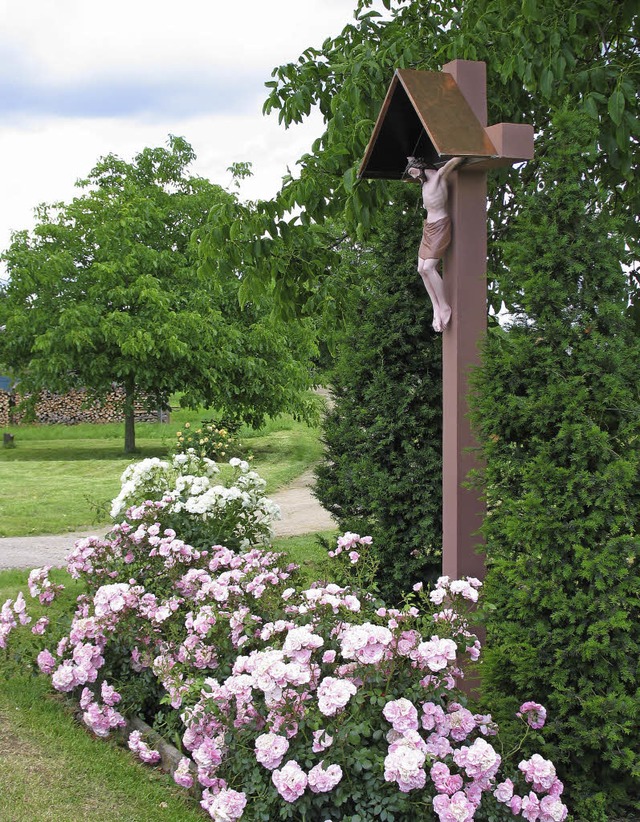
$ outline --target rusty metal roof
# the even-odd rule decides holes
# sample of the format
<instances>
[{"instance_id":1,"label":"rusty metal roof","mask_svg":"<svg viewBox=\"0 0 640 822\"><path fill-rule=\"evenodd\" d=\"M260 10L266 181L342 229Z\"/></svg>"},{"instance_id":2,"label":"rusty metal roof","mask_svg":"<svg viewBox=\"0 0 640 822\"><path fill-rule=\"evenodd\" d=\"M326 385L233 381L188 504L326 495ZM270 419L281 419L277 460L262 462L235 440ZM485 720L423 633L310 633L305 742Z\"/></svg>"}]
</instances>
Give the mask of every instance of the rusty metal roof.
<instances>
[{"instance_id":1,"label":"rusty metal roof","mask_svg":"<svg viewBox=\"0 0 640 822\"><path fill-rule=\"evenodd\" d=\"M496 157L497 151L485 130L474 114L451 74L444 72L433 72L397 69L379 114L358 175L363 178L401 179L409 156L419 157L431 162L439 162L455 155L478 159Z\"/></svg>"}]
</instances>

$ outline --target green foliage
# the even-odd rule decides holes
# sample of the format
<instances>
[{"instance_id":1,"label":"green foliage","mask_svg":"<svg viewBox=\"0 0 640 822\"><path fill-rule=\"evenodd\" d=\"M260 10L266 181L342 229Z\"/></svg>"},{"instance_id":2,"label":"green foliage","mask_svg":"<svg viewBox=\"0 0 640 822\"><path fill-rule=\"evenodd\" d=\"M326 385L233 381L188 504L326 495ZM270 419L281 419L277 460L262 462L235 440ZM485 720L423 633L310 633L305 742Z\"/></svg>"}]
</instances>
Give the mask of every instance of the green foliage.
<instances>
[{"instance_id":1,"label":"green foliage","mask_svg":"<svg viewBox=\"0 0 640 822\"><path fill-rule=\"evenodd\" d=\"M439 338L431 328L432 315L429 300L415 268L416 242L420 235L420 218L405 187L405 208L387 208L385 226L369 249L359 252L358 272L369 281L352 305L334 369L330 375L335 404L324 421L325 458L318 469L316 493L324 506L337 518L341 529L372 535L380 563L378 578L383 597L392 602L412 583L437 575L441 549L441 367Z\"/></svg>"},{"instance_id":2,"label":"green foliage","mask_svg":"<svg viewBox=\"0 0 640 822\"><path fill-rule=\"evenodd\" d=\"M100 398L117 382L126 389L125 451L134 450L133 400L145 397L153 407L166 407L171 393L181 389L183 404L214 406L230 417L259 426L267 415L287 410L303 418L312 412L302 393L310 385L309 359L315 351L309 326L291 328L270 319L270 305L250 303L241 312L237 301L242 282L235 274L213 280L196 272L196 247L190 237L217 203L234 204L234 196L203 179L186 176L194 153L184 139L171 137L168 149L145 149L129 164L112 155L103 158L79 186L87 191L68 204L40 207L35 232L17 232L5 256L11 278L0 302L0 323L6 330L0 337L0 362L20 378L21 390L36 392L45 387L58 392L81 385Z\"/></svg>"},{"instance_id":3,"label":"green foliage","mask_svg":"<svg viewBox=\"0 0 640 822\"><path fill-rule=\"evenodd\" d=\"M285 310L311 310L340 298L331 274L337 263L335 239L327 229L328 220L340 220L349 238L361 240L377 230L377 217L395 197L393 185L383 180L357 180L357 172L395 68L437 70L454 58L482 60L487 63L489 122L530 122L541 138L548 129L550 114L568 98L589 114L597 128L600 151L591 158L592 170L608 206L624 218L619 228L626 238L632 275L638 258L640 195L637 148L640 125L637 116L640 63L637 53L638 10L636 0L579 0L569 4L556 0L473 0L455 4L442 0L387 0L385 17L371 9L372 0L359 0L354 20L337 36L305 50L298 59L274 69L264 112L276 112L285 127L304 120L316 106L325 119L325 131L299 163L299 176L285 176L282 189L273 201L243 204L221 203L212 213L210 223L200 232L204 267L243 270L247 294L257 288L272 290ZM492 174L490 205L491 239L504 235L511 217L520 210L527 185L538 174L536 163ZM500 276L503 269L498 246L490 245L494 304L499 310L502 298Z\"/></svg>"},{"instance_id":4,"label":"green foliage","mask_svg":"<svg viewBox=\"0 0 640 822\"><path fill-rule=\"evenodd\" d=\"M484 527L489 561L485 595L492 606L487 618L486 696L499 720L511 712L524 691L547 706L551 721L545 730L546 754L552 757L567 788L570 806L585 820L604 820L616 812L638 814L640 785L640 714L639 710L640 606L638 515L640 508L640 407L636 372L640 349L626 317L628 293L620 263L621 239L610 211L599 207L597 187L585 170L591 167L595 133L585 118L565 111L556 118L555 131L546 143L539 173L544 186L532 187L504 251L517 313L510 329L489 335L482 370L477 373L474 415L487 461L486 480L489 514Z\"/></svg>"}]
</instances>

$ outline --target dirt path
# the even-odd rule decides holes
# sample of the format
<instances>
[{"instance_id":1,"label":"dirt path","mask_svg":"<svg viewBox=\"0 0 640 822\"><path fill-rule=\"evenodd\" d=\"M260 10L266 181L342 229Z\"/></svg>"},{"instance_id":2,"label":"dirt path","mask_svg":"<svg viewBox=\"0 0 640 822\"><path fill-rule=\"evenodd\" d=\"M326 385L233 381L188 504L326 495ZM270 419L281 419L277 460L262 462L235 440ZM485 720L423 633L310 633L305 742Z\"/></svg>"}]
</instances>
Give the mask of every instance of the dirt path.
<instances>
[{"instance_id":1,"label":"dirt path","mask_svg":"<svg viewBox=\"0 0 640 822\"><path fill-rule=\"evenodd\" d=\"M29 569L44 565L59 567L64 565L64 559L76 540L93 534L103 536L107 531L106 526L86 530L58 535L50 535L0 538L0 569L17 568ZM324 510L318 501L312 494L309 487L313 481L313 474L309 471L299 477L287 487L270 496L281 507L282 519L275 523L275 536L292 536L334 529L336 525L330 514Z\"/></svg>"}]
</instances>

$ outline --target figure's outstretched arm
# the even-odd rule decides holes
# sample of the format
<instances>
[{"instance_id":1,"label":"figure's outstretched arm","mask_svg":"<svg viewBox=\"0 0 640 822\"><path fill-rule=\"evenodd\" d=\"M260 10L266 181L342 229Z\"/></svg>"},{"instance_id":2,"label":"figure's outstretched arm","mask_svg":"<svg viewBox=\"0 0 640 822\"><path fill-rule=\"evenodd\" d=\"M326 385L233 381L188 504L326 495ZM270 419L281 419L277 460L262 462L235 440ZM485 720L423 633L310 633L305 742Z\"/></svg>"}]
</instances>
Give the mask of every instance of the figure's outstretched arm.
<instances>
[{"instance_id":1,"label":"figure's outstretched arm","mask_svg":"<svg viewBox=\"0 0 640 822\"><path fill-rule=\"evenodd\" d=\"M465 162L466 158L464 157L453 157L444 164L438 171L438 175L441 179L446 180L449 175L460 165Z\"/></svg>"}]
</instances>

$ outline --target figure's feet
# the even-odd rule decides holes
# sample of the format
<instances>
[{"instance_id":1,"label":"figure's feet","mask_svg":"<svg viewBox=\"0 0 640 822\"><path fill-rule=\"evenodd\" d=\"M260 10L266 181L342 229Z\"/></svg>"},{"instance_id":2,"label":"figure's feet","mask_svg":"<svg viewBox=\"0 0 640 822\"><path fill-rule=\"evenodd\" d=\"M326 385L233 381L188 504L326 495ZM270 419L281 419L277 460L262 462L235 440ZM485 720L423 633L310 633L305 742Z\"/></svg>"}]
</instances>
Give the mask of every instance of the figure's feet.
<instances>
[{"instance_id":1,"label":"figure's feet","mask_svg":"<svg viewBox=\"0 0 640 822\"><path fill-rule=\"evenodd\" d=\"M445 303L440 305L440 317L441 331L448 326L451 319L451 307Z\"/></svg>"},{"instance_id":2,"label":"figure's feet","mask_svg":"<svg viewBox=\"0 0 640 822\"><path fill-rule=\"evenodd\" d=\"M432 323L433 330L439 333L443 331L443 327L441 323L440 318L438 314L434 314L433 322Z\"/></svg>"}]
</instances>

